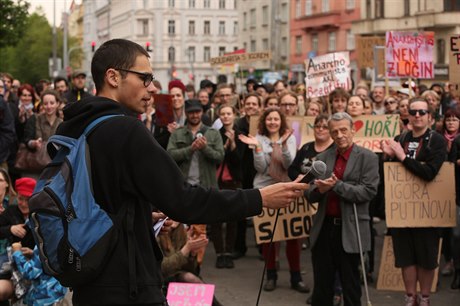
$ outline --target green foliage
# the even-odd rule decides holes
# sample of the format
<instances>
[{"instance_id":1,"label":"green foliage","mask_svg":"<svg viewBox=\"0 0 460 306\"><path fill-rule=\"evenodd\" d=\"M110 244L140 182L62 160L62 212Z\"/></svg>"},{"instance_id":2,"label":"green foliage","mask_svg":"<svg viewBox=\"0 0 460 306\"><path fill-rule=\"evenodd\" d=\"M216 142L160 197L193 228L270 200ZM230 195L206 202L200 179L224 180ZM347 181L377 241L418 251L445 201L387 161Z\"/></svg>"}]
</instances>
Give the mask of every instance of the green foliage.
<instances>
[{"instance_id":1,"label":"green foliage","mask_svg":"<svg viewBox=\"0 0 460 306\"><path fill-rule=\"evenodd\" d=\"M53 36L51 27L43 12L39 10L30 15L26 20L26 30L19 40L16 46L9 46L4 48L0 48L0 71L11 73L14 77L18 79L23 83L28 83L33 85L41 79L45 78L50 79L48 65L49 60L52 56L52 42ZM62 58L62 54L63 34L61 29L57 29L57 57ZM69 38L69 49L77 43L76 39ZM80 56L78 52L73 52L72 58Z\"/></svg>"},{"instance_id":2,"label":"green foliage","mask_svg":"<svg viewBox=\"0 0 460 306\"><path fill-rule=\"evenodd\" d=\"M26 28L26 22L28 14L29 3L28 3L23 0L0 0L0 48L8 46L13 46L17 44L20 38L23 34Z\"/></svg>"}]
</instances>

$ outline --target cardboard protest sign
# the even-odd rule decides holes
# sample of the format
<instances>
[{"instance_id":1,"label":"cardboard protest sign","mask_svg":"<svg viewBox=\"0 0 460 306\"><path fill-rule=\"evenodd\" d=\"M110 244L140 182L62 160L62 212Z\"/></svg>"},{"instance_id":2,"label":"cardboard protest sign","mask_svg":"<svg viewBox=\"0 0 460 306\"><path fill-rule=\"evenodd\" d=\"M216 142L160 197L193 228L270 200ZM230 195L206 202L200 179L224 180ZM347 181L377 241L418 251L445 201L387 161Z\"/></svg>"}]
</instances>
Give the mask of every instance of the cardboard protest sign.
<instances>
[{"instance_id":1,"label":"cardboard protest sign","mask_svg":"<svg viewBox=\"0 0 460 306\"><path fill-rule=\"evenodd\" d=\"M371 115L361 116L354 120L354 126L355 130L354 141L357 145L364 147L374 152L381 152L380 141L385 140L394 139L394 137L400 134L400 126L399 115L393 114L395 115Z\"/></svg>"},{"instance_id":2,"label":"cardboard protest sign","mask_svg":"<svg viewBox=\"0 0 460 306\"><path fill-rule=\"evenodd\" d=\"M385 162L384 167L385 191L385 203L386 221L388 227L456 227L456 205L454 171L454 165L448 161L444 163L435 179L430 182L423 181L410 172L399 162Z\"/></svg>"},{"instance_id":3,"label":"cardboard protest sign","mask_svg":"<svg viewBox=\"0 0 460 306\"><path fill-rule=\"evenodd\" d=\"M450 37L449 48L449 80L451 83L458 84L460 83L460 35L455 35Z\"/></svg>"},{"instance_id":4,"label":"cardboard protest sign","mask_svg":"<svg viewBox=\"0 0 460 306\"><path fill-rule=\"evenodd\" d=\"M317 203L313 204L309 203L303 196L296 199L298 200L292 202L289 207L280 209L276 228L273 237L273 241L280 241L308 237L312 226L312 217L317 211ZM270 242L277 213L278 210L264 208L261 214L253 218L256 240L257 244Z\"/></svg>"},{"instance_id":5,"label":"cardboard protest sign","mask_svg":"<svg viewBox=\"0 0 460 306\"><path fill-rule=\"evenodd\" d=\"M172 102L172 95L166 94L155 94L153 95L155 107L156 120L155 125L163 127L167 126L170 123L174 122L174 118Z\"/></svg>"},{"instance_id":6,"label":"cardboard protest sign","mask_svg":"<svg viewBox=\"0 0 460 306\"><path fill-rule=\"evenodd\" d=\"M182 283L178 283L172 282L168 286L167 297L168 305L173 306L181 306L185 305L196 306L202 306L206 305L211 306L214 293L215 286L208 284Z\"/></svg>"},{"instance_id":7,"label":"cardboard protest sign","mask_svg":"<svg viewBox=\"0 0 460 306\"><path fill-rule=\"evenodd\" d=\"M381 36L356 36L356 50L359 67L364 68L371 68L375 67L374 58L374 46L385 46L385 37Z\"/></svg>"},{"instance_id":8,"label":"cardboard protest sign","mask_svg":"<svg viewBox=\"0 0 460 306\"><path fill-rule=\"evenodd\" d=\"M408 77L426 79L430 79L434 78L433 50L434 48L434 32L406 32L390 31L386 33L386 57L386 73L387 77Z\"/></svg>"},{"instance_id":9,"label":"cardboard protest sign","mask_svg":"<svg viewBox=\"0 0 460 306\"><path fill-rule=\"evenodd\" d=\"M328 95L336 88L340 87L350 91L351 87L350 68L349 52L337 52L323 55L308 59L306 62L306 75L305 79L306 87L306 92L307 98L319 97Z\"/></svg>"},{"instance_id":10,"label":"cardboard protest sign","mask_svg":"<svg viewBox=\"0 0 460 306\"><path fill-rule=\"evenodd\" d=\"M266 51L262 52L256 52L236 54L232 54L216 57L214 57L210 59L210 63L212 66L217 65L231 64L242 63L252 62L262 60L270 60L271 58L271 52L269 51Z\"/></svg>"},{"instance_id":11,"label":"cardboard protest sign","mask_svg":"<svg viewBox=\"0 0 460 306\"><path fill-rule=\"evenodd\" d=\"M381 258L378 278L377 285L377 290L404 291L405 291L404 283L403 282L401 269L395 267L395 261L393 249L393 244L391 236L384 236L384 241L383 245ZM431 292L436 292L436 286L438 279L438 267L435 271L435 276L431 288ZM442 239L441 239L439 248L438 259L438 264L440 260L441 251ZM419 285L417 283L418 291L420 290Z\"/></svg>"}]
</instances>

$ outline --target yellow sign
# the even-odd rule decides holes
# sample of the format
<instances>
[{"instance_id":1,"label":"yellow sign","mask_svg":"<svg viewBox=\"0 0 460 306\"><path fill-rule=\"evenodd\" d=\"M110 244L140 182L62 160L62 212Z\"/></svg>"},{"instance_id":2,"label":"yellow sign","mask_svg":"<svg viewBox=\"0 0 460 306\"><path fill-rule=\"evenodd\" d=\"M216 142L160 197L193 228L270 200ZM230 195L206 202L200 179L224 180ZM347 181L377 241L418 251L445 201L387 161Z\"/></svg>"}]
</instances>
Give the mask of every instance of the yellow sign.
<instances>
[{"instance_id":1,"label":"yellow sign","mask_svg":"<svg viewBox=\"0 0 460 306\"><path fill-rule=\"evenodd\" d=\"M234 54L217 57L212 58L210 59L210 63L212 66L217 65L233 64L251 62L263 60L270 60L271 58L271 52L267 51L263 51L265 52L256 52L248 53Z\"/></svg>"}]
</instances>

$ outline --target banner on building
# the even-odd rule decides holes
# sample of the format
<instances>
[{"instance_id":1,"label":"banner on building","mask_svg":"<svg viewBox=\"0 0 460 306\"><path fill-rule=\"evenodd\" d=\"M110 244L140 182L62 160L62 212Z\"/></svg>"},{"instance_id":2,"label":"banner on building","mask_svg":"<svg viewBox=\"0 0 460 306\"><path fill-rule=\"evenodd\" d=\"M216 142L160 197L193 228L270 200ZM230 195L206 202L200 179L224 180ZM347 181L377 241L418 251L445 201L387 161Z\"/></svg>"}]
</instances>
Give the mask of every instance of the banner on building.
<instances>
[{"instance_id":1,"label":"banner on building","mask_svg":"<svg viewBox=\"0 0 460 306\"><path fill-rule=\"evenodd\" d=\"M306 78L305 76L306 92L307 98L319 97L328 95L335 89L340 87L350 91L351 87L350 68L349 52L337 52L323 55L308 59L306 62Z\"/></svg>"},{"instance_id":2,"label":"banner on building","mask_svg":"<svg viewBox=\"0 0 460 306\"><path fill-rule=\"evenodd\" d=\"M270 60L271 58L271 52L269 51L265 51L263 52L256 52L236 54L232 54L216 57L210 59L210 64L213 66L218 65L222 65L231 64L252 62L262 60Z\"/></svg>"},{"instance_id":3,"label":"banner on building","mask_svg":"<svg viewBox=\"0 0 460 306\"><path fill-rule=\"evenodd\" d=\"M434 78L433 50L434 48L434 32L406 32L390 31L386 33L385 53L386 65L386 77L406 77L424 79L430 79Z\"/></svg>"},{"instance_id":4,"label":"banner on building","mask_svg":"<svg viewBox=\"0 0 460 306\"><path fill-rule=\"evenodd\" d=\"M261 214L253 218L256 240L257 244L270 242L277 213L278 215L277 225L273 235L273 241L281 241L308 237L309 235L312 224L312 217L317 211L317 203L313 204L309 203L304 197L300 197L295 201L293 201L289 207L276 210L272 209L264 208Z\"/></svg>"},{"instance_id":5,"label":"banner on building","mask_svg":"<svg viewBox=\"0 0 460 306\"><path fill-rule=\"evenodd\" d=\"M438 174L433 181L427 182L419 178L409 171L399 162L384 162L385 202L386 222L388 227L456 227L456 199L454 164L449 162L444 162Z\"/></svg>"}]
</instances>

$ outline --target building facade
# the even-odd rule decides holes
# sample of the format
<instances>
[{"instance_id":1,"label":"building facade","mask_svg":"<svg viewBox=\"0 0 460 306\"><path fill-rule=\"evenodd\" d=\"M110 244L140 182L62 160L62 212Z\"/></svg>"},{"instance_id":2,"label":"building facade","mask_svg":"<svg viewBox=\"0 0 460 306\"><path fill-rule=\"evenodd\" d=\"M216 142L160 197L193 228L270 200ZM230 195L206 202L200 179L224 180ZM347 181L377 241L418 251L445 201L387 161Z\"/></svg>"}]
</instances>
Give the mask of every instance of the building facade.
<instances>
[{"instance_id":1,"label":"building facade","mask_svg":"<svg viewBox=\"0 0 460 306\"><path fill-rule=\"evenodd\" d=\"M291 17L290 24L290 69L293 75L293 78L303 82L305 75L305 61L310 58L315 56L334 52L345 51L350 51L351 71L356 71L357 67L355 49L355 38L352 28L352 22L360 19L360 0L345 0L341 1L325 0L291 0L291 4L290 13Z\"/></svg>"},{"instance_id":2,"label":"building facade","mask_svg":"<svg viewBox=\"0 0 460 306\"><path fill-rule=\"evenodd\" d=\"M167 82L173 78L181 79L185 84L194 84L197 88L201 79L209 79L215 82L219 72L217 67L212 67L209 63L210 58L223 55L240 48L238 40L239 26L237 4L238 0L167 0L163 1L145 0L134 0L130 1L118 0L84 0L85 10L84 22L85 26L84 47L86 58L85 69L89 70L92 55L91 46L92 41L96 42L96 48L108 39L122 38L134 41L145 47L149 51L154 74L163 85L163 89L167 87Z\"/></svg>"}]
</instances>

